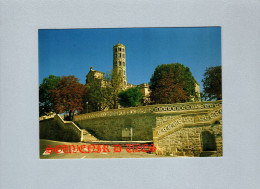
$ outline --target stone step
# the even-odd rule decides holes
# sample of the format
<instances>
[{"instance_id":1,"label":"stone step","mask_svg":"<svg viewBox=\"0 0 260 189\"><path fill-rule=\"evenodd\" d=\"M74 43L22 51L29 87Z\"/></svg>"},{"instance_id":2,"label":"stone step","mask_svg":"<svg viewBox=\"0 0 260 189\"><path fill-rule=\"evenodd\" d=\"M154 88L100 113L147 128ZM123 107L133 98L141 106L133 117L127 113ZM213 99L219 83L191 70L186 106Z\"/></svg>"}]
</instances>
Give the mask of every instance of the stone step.
<instances>
[{"instance_id":1,"label":"stone step","mask_svg":"<svg viewBox=\"0 0 260 189\"><path fill-rule=\"evenodd\" d=\"M83 129L82 128L83 134L83 141L86 142L99 141L97 138L90 134L87 130Z\"/></svg>"}]
</instances>

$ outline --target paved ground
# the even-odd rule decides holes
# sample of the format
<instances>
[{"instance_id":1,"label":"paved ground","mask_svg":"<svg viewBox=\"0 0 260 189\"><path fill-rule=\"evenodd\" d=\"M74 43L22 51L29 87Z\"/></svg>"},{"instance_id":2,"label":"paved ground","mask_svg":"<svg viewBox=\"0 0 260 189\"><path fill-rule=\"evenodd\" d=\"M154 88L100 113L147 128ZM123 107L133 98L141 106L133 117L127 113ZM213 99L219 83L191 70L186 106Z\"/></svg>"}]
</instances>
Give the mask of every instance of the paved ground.
<instances>
[{"instance_id":1,"label":"paved ground","mask_svg":"<svg viewBox=\"0 0 260 189\"><path fill-rule=\"evenodd\" d=\"M93 144L88 151L88 146L92 145L90 143L74 142L64 142L48 140L40 139L40 159L77 159L98 158L149 158L166 157L164 156L160 156L153 154L155 153L150 153L142 152L140 148L139 149L135 148L135 151L141 151L139 152L130 152L132 153L127 152L126 147L125 145L121 144L121 151L118 146L117 146L116 150L113 145L108 145L105 147L101 144L99 148L95 143L95 150ZM47 148L49 144L53 148L55 148L56 152L54 151L50 153L48 153L48 149L46 152L46 146ZM72 145L82 147L84 148L75 148L73 149ZM65 152L59 149L62 145L66 153L63 153ZM114 151L114 150L119 151L121 152L115 152ZM64 144L67 148L67 150L65 149ZM85 147L81 146L83 145L87 145ZM61 146L57 147L59 145L61 145Z\"/></svg>"}]
</instances>

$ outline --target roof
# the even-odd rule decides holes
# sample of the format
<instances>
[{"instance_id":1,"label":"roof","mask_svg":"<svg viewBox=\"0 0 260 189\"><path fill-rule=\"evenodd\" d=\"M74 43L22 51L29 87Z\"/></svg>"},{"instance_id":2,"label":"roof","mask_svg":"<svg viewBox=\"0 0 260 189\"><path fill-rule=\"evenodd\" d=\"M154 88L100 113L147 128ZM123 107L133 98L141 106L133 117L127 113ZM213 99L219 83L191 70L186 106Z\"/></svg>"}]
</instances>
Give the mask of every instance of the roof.
<instances>
[{"instance_id":1,"label":"roof","mask_svg":"<svg viewBox=\"0 0 260 189\"><path fill-rule=\"evenodd\" d=\"M124 45L119 42L115 45L113 46L123 46L124 48Z\"/></svg>"}]
</instances>

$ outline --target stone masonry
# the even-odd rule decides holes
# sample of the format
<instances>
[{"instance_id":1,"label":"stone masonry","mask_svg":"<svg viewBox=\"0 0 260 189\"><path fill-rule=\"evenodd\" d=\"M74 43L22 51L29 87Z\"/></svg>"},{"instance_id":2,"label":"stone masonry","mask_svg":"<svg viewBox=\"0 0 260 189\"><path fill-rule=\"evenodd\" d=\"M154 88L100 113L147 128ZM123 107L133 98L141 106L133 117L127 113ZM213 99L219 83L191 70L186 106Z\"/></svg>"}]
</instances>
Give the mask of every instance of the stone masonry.
<instances>
[{"instance_id":1,"label":"stone masonry","mask_svg":"<svg viewBox=\"0 0 260 189\"><path fill-rule=\"evenodd\" d=\"M102 140L112 140L116 141L125 139L121 134L128 128L132 128L133 135L131 140L145 140L147 141L152 140L157 149L156 153L160 155L183 156L222 156L222 101L214 101L210 102L194 102L145 106L132 108L119 109L102 112L94 112L75 116L74 121L81 127L94 134L98 138Z\"/></svg>"}]
</instances>

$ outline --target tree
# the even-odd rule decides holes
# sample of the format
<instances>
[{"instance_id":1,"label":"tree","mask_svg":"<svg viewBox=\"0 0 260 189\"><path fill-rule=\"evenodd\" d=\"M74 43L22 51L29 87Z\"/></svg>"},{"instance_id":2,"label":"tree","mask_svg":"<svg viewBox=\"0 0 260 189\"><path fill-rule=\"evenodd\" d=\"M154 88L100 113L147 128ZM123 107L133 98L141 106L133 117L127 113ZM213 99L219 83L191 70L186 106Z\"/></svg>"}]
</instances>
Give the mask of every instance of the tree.
<instances>
[{"instance_id":1,"label":"tree","mask_svg":"<svg viewBox=\"0 0 260 189\"><path fill-rule=\"evenodd\" d=\"M87 82L86 83L86 88L87 92L85 102L88 103L88 111L86 112L97 111L102 111L108 108L110 109L114 109L118 108L118 94L122 89L122 82L123 80L120 74L122 74L120 72L116 70L112 70L112 71L107 73L104 78L99 79L97 78L89 78Z\"/></svg>"},{"instance_id":2,"label":"tree","mask_svg":"<svg viewBox=\"0 0 260 189\"><path fill-rule=\"evenodd\" d=\"M185 102L190 100L191 96L197 97L196 93L195 92L195 80L191 73L189 68L184 66L184 65L178 63L174 63L172 64L164 64L157 66L150 80L150 86L151 92L150 97L152 102L156 104L164 104L181 102Z\"/></svg>"},{"instance_id":3,"label":"tree","mask_svg":"<svg viewBox=\"0 0 260 189\"><path fill-rule=\"evenodd\" d=\"M130 88L125 91L122 91L118 94L119 100L120 105L126 107L133 107L138 105L141 104L142 96L143 98L141 91L140 93L140 89L137 87L133 87L135 88Z\"/></svg>"},{"instance_id":4,"label":"tree","mask_svg":"<svg viewBox=\"0 0 260 189\"><path fill-rule=\"evenodd\" d=\"M102 82L104 82L100 79L92 79L92 80L87 82L86 85L86 89L84 103L86 106L85 110L88 114L88 112L99 111L103 111L107 106L106 107L106 102L103 96Z\"/></svg>"},{"instance_id":5,"label":"tree","mask_svg":"<svg viewBox=\"0 0 260 189\"><path fill-rule=\"evenodd\" d=\"M75 110L79 112L83 110L83 105L84 107L83 101L83 97L85 88L83 84L80 84L78 79L74 76L64 76L60 81L58 84L56 89L51 90L52 94L52 96L54 99L54 108L58 113L62 113L64 112L69 113L69 120L72 120L73 114L74 116Z\"/></svg>"},{"instance_id":6,"label":"tree","mask_svg":"<svg viewBox=\"0 0 260 189\"><path fill-rule=\"evenodd\" d=\"M202 79L203 85L203 94L205 99L211 100L215 99L220 100L222 99L222 70L221 66L218 66L214 67L210 67L206 68L206 70L204 74L204 79Z\"/></svg>"},{"instance_id":7,"label":"tree","mask_svg":"<svg viewBox=\"0 0 260 189\"><path fill-rule=\"evenodd\" d=\"M120 70L113 69L110 73L108 73L105 77L104 87L102 89L102 93L105 100L110 109L117 109L119 104L118 103L118 93L122 91L123 87L123 81L122 74Z\"/></svg>"},{"instance_id":8,"label":"tree","mask_svg":"<svg viewBox=\"0 0 260 189\"><path fill-rule=\"evenodd\" d=\"M49 75L49 77L48 78L44 78L42 83L40 84L39 89L39 112L40 116L45 115L49 113L54 111L53 100L53 99L51 95L51 90L56 88L59 81L60 81L60 77L59 76Z\"/></svg>"}]
</instances>

